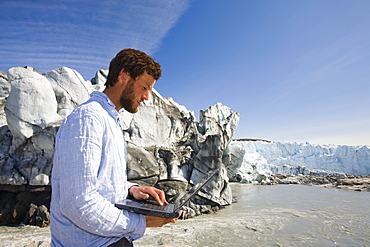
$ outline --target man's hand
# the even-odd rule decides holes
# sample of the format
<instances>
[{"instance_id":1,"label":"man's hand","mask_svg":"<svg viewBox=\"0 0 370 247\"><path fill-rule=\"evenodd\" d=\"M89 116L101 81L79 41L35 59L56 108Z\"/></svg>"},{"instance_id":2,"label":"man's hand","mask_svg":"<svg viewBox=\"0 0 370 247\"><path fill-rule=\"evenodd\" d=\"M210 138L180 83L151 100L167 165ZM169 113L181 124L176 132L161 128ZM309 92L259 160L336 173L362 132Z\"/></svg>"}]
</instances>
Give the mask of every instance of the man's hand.
<instances>
[{"instance_id":1,"label":"man's hand","mask_svg":"<svg viewBox=\"0 0 370 247\"><path fill-rule=\"evenodd\" d=\"M168 203L165 198L165 193L161 190L157 189L153 187L145 186L133 186L129 188L129 192L135 199L140 200L149 200L147 199L155 200L159 205L163 206L163 204L168 204Z\"/></svg>"},{"instance_id":2,"label":"man's hand","mask_svg":"<svg viewBox=\"0 0 370 247\"><path fill-rule=\"evenodd\" d=\"M146 227L161 227L166 224L169 223L177 223L175 222L179 219L177 218L170 218L160 217L148 215L146 215ZM182 212L181 210L179 213L179 216L181 216Z\"/></svg>"},{"instance_id":3,"label":"man's hand","mask_svg":"<svg viewBox=\"0 0 370 247\"><path fill-rule=\"evenodd\" d=\"M155 200L159 205L163 206L163 204L168 204L168 203L165 198L165 193L161 190L157 189L153 187L145 186L133 186L129 188L129 192L135 199L140 200ZM146 227L161 227L166 224L171 223L175 223L179 219L177 218L169 218L147 215L146 216ZM182 209L179 213L179 217L182 213Z\"/></svg>"}]
</instances>

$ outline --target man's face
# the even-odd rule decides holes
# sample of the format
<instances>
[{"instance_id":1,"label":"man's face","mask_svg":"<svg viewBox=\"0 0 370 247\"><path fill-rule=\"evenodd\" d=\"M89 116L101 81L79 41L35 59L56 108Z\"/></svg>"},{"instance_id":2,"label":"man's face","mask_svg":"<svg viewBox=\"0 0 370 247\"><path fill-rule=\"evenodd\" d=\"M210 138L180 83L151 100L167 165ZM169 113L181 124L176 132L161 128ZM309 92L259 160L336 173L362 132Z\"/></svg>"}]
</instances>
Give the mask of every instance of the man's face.
<instances>
[{"instance_id":1,"label":"man's face","mask_svg":"<svg viewBox=\"0 0 370 247\"><path fill-rule=\"evenodd\" d=\"M155 81L153 77L145 72L144 73L144 74L140 76L135 80L134 80L130 78L120 98L120 103L123 108L127 111L131 113L135 113L138 111L138 107L144 100L148 100L149 98L149 94L153 87L155 83Z\"/></svg>"}]
</instances>

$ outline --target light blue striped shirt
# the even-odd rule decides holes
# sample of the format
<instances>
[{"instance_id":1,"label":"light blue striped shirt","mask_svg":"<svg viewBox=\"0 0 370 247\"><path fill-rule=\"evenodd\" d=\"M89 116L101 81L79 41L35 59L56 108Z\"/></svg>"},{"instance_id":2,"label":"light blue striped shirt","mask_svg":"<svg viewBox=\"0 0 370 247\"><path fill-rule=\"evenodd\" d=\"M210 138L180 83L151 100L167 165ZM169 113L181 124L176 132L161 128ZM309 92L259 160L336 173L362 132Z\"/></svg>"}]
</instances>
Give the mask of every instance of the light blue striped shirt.
<instances>
[{"instance_id":1,"label":"light blue striped shirt","mask_svg":"<svg viewBox=\"0 0 370 247\"><path fill-rule=\"evenodd\" d=\"M56 139L52 178L51 223L52 246L106 246L115 242L125 236L129 241L140 238L144 234L146 222L144 216L116 208L113 203L127 197L129 187L133 185L127 181L126 164L126 145L119 121L119 115L114 105L104 93L98 92L93 92L89 100L75 109L64 121L57 134Z\"/></svg>"}]
</instances>

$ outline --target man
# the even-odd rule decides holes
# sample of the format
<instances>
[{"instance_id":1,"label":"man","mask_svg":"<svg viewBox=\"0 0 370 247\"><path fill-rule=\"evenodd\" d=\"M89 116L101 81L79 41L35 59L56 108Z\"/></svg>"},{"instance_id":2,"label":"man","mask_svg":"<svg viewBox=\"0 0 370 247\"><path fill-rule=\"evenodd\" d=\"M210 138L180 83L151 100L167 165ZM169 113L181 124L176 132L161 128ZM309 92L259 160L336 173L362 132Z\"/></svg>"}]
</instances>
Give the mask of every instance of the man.
<instances>
[{"instance_id":1,"label":"man","mask_svg":"<svg viewBox=\"0 0 370 247\"><path fill-rule=\"evenodd\" d=\"M140 187L127 181L126 168L126 143L120 126L119 113L121 109L134 113L138 111L138 107L142 101L147 100L154 85L161 75L161 66L143 52L132 49L124 49L111 61L105 91L101 92L93 92L90 99L78 107L65 119L58 132L56 139L52 179L51 224L52 246L132 246L132 241L141 237L144 233L146 227L159 227L170 222L174 223L177 219L140 215L116 208L114 203L130 195L137 199L155 199L160 205L167 204L164 192L153 187Z\"/></svg>"}]
</instances>

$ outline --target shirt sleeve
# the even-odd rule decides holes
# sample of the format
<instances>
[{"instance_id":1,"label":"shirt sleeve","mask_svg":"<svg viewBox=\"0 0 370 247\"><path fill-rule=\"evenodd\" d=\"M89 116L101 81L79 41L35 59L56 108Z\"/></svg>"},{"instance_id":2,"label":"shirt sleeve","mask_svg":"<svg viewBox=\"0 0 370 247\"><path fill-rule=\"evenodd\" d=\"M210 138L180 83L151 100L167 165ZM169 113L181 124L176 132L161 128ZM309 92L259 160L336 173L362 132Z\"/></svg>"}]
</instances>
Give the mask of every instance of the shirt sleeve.
<instances>
[{"instance_id":1,"label":"shirt sleeve","mask_svg":"<svg viewBox=\"0 0 370 247\"><path fill-rule=\"evenodd\" d=\"M62 213L73 223L84 230L97 235L108 237L124 236L131 240L141 237L144 233L146 224L144 215L136 214L116 208L113 203L107 200L104 196L100 194L97 188L99 183L98 174L100 168L101 156L103 147L102 140L104 133L104 121L93 114L82 114L77 112L64 125L58 132L58 142L56 146L56 159L59 164L63 165L63 169L58 169L60 182L60 208Z\"/></svg>"}]
</instances>

